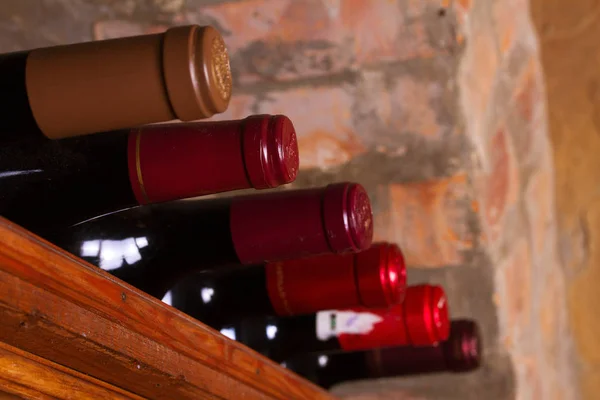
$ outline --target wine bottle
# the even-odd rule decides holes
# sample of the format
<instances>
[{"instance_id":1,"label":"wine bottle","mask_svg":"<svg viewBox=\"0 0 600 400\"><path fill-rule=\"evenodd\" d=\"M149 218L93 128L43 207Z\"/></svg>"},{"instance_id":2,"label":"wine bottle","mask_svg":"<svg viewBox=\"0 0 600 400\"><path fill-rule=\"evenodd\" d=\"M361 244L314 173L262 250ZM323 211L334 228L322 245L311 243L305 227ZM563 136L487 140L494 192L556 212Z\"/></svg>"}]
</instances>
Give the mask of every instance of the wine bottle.
<instances>
[{"instance_id":1,"label":"wine bottle","mask_svg":"<svg viewBox=\"0 0 600 400\"><path fill-rule=\"evenodd\" d=\"M315 313L321 310L356 307L386 308L403 300L406 281L406 269L401 251L396 245L387 243L376 243L363 252L320 256L276 262L270 262L241 269L231 270L216 274L195 274L179 283L170 291L171 305L208 325L216 325L250 316L289 316Z\"/></svg>"},{"instance_id":2,"label":"wine bottle","mask_svg":"<svg viewBox=\"0 0 600 400\"><path fill-rule=\"evenodd\" d=\"M451 322L449 338L437 345L416 347L412 346L403 346L387 348L380 348L364 351L329 353L314 353L297 357L284 363L285 367L327 389L336 384L346 381L380 378L384 377L407 376L440 372L450 372L459 373L475 370L480 366L482 355L482 339L477 323L471 320L455 320Z\"/></svg>"},{"instance_id":3,"label":"wine bottle","mask_svg":"<svg viewBox=\"0 0 600 400\"><path fill-rule=\"evenodd\" d=\"M404 302L384 309L355 308L351 309L321 311L315 314L289 317L248 318L218 326L212 326L223 334L248 346L277 362L281 362L297 355L308 353L330 351L350 351L406 345L431 345L448 338L449 323L447 303L444 291L440 286L419 285L407 287Z\"/></svg>"},{"instance_id":4,"label":"wine bottle","mask_svg":"<svg viewBox=\"0 0 600 400\"><path fill-rule=\"evenodd\" d=\"M150 123L170 121L177 118L183 121L190 121L209 117L226 110L230 100L232 83L228 55L223 39L215 28L195 26L173 27L164 33L44 48L0 55L0 115L3 127L0 136L0 142L18 140L24 137L42 137L55 139L128 128Z\"/></svg>"},{"instance_id":5,"label":"wine bottle","mask_svg":"<svg viewBox=\"0 0 600 400\"><path fill-rule=\"evenodd\" d=\"M204 271L228 266L257 264L266 261L299 258L318 254L354 252L369 248L372 238L372 215L368 195L360 184L338 183L322 188L287 190L261 194L213 199L185 200L133 208L99 218L74 226L51 238L53 242L74 254L112 273L121 279L158 298L162 298L173 285L191 272Z\"/></svg>"},{"instance_id":6,"label":"wine bottle","mask_svg":"<svg viewBox=\"0 0 600 400\"><path fill-rule=\"evenodd\" d=\"M294 181L298 170L298 149L295 131L292 122L285 116L258 115L235 121L147 125L139 129L58 140L41 140L21 141L10 146L0 147L0 214L42 236L53 230L104 214L140 204L147 204L253 187L259 189L271 188Z\"/></svg>"}]
</instances>

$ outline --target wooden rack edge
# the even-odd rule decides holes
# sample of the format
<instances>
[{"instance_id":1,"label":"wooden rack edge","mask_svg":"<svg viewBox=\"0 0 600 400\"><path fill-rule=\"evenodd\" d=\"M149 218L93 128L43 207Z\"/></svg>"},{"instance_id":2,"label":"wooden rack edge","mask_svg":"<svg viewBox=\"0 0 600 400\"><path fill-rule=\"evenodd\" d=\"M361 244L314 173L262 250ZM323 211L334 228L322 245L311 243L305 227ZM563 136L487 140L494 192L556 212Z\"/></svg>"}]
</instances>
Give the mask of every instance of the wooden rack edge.
<instances>
[{"instance_id":1,"label":"wooden rack edge","mask_svg":"<svg viewBox=\"0 0 600 400\"><path fill-rule=\"evenodd\" d=\"M99 269L71 255L5 219L0 217L0 341L147 398L184 399L213 398L238 399L272 398L279 399L333 399L332 395L238 343L227 338L177 310L147 295Z\"/></svg>"},{"instance_id":2,"label":"wooden rack edge","mask_svg":"<svg viewBox=\"0 0 600 400\"><path fill-rule=\"evenodd\" d=\"M4 393L12 394L11 398L44 398L49 397L57 399L86 398L124 400L143 400L143 398L113 386L107 383L52 362L4 343L0 342L0 388ZM4 396L0 395L0 400Z\"/></svg>"}]
</instances>

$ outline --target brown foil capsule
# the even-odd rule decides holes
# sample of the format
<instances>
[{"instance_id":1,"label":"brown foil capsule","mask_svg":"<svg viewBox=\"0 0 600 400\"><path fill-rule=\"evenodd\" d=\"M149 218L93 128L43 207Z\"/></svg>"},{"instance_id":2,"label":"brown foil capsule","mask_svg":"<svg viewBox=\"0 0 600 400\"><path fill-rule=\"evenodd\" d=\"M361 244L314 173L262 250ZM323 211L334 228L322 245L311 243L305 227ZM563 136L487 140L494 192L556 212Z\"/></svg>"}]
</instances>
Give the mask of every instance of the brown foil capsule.
<instances>
[{"instance_id":1,"label":"brown foil capsule","mask_svg":"<svg viewBox=\"0 0 600 400\"><path fill-rule=\"evenodd\" d=\"M28 56L26 68L26 84L29 101L33 115L40 129L47 137L55 139L125 128L152 123L169 121L177 118L183 121L188 121L206 118L226 110L231 96L232 83L228 57L223 38L213 27L193 26L173 27L164 33L68 45L32 50Z\"/></svg>"}]
</instances>

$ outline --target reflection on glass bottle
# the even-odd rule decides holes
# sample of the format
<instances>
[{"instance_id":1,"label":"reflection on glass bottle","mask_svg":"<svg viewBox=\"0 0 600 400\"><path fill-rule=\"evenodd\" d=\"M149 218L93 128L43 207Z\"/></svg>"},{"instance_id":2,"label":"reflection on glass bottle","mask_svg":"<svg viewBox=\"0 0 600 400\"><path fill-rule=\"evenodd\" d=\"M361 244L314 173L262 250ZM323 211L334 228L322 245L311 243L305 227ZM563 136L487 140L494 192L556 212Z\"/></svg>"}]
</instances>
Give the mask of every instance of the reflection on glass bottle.
<instances>
[{"instance_id":1,"label":"reflection on glass bottle","mask_svg":"<svg viewBox=\"0 0 600 400\"><path fill-rule=\"evenodd\" d=\"M125 265L133 265L143 259L139 250L149 245L148 238L143 236L135 238L132 237L121 240L88 240L84 241L81 247L81 256L85 258L90 257L98 259L98 266L104 270L111 271L119 268Z\"/></svg>"}]
</instances>

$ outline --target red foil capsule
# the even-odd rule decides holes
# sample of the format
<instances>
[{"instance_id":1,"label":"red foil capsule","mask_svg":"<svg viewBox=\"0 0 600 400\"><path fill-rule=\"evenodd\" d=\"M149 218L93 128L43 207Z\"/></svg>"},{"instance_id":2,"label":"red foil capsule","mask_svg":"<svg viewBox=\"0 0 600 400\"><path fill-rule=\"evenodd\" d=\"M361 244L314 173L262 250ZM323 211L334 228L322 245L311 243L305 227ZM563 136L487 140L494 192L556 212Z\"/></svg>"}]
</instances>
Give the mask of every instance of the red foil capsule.
<instances>
[{"instance_id":1,"label":"red foil capsule","mask_svg":"<svg viewBox=\"0 0 600 400\"><path fill-rule=\"evenodd\" d=\"M424 285L408 286L404 301L388 309L365 309L351 310L344 318L353 320L355 324L360 319L370 322L362 327L360 333L356 330L345 332L343 327L337 327L338 331L337 335L341 348L346 351L371 349L381 347L406 346L426 346L435 344L448 338L450 324L446 296L441 286ZM327 315L323 320L327 321Z\"/></svg>"},{"instance_id":2,"label":"red foil capsule","mask_svg":"<svg viewBox=\"0 0 600 400\"><path fill-rule=\"evenodd\" d=\"M402 302L406 287L406 269L403 256L397 245L388 243L376 243L366 250L356 254L328 255L270 263L265 264L265 269L268 295L274 310L279 316L287 316L316 313L321 310L355 307L375 307L384 308Z\"/></svg>"},{"instance_id":3,"label":"red foil capsule","mask_svg":"<svg viewBox=\"0 0 600 400\"><path fill-rule=\"evenodd\" d=\"M382 308L401 303L404 299L406 291L406 281L407 281L405 260L399 247L393 244L383 243L374 245L368 250L360 253L356 255L356 261L355 265L358 294L360 298L360 304L365 307L372 308Z\"/></svg>"},{"instance_id":4,"label":"red foil capsule","mask_svg":"<svg viewBox=\"0 0 600 400\"><path fill-rule=\"evenodd\" d=\"M165 124L145 126L133 131L129 138L128 149L129 176L136 199L141 204L155 203L247 188L266 189L292 182L296 178L299 162L297 139L292 122L285 116L254 115L242 120L177 124Z\"/></svg>"},{"instance_id":5,"label":"red foil capsule","mask_svg":"<svg viewBox=\"0 0 600 400\"><path fill-rule=\"evenodd\" d=\"M442 287L438 286L422 285L412 286L407 289L407 296L403 305L404 311L404 317L408 328L407 332L411 345L430 345L447 339L449 335L450 324L449 320L448 305L445 293Z\"/></svg>"},{"instance_id":6,"label":"red foil capsule","mask_svg":"<svg viewBox=\"0 0 600 400\"><path fill-rule=\"evenodd\" d=\"M235 250L240 262L244 264L258 263L271 260L289 259L291 253L296 257L305 257L317 254L355 252L367 249L371 245L373 233L372 213L369 197L361 185L354 183L336 183L322 188L308 189L297 191L283 191L266 196L248 196L236 198L232 201L230 213L230 229Z\"/></svg>"}]
</instances>

